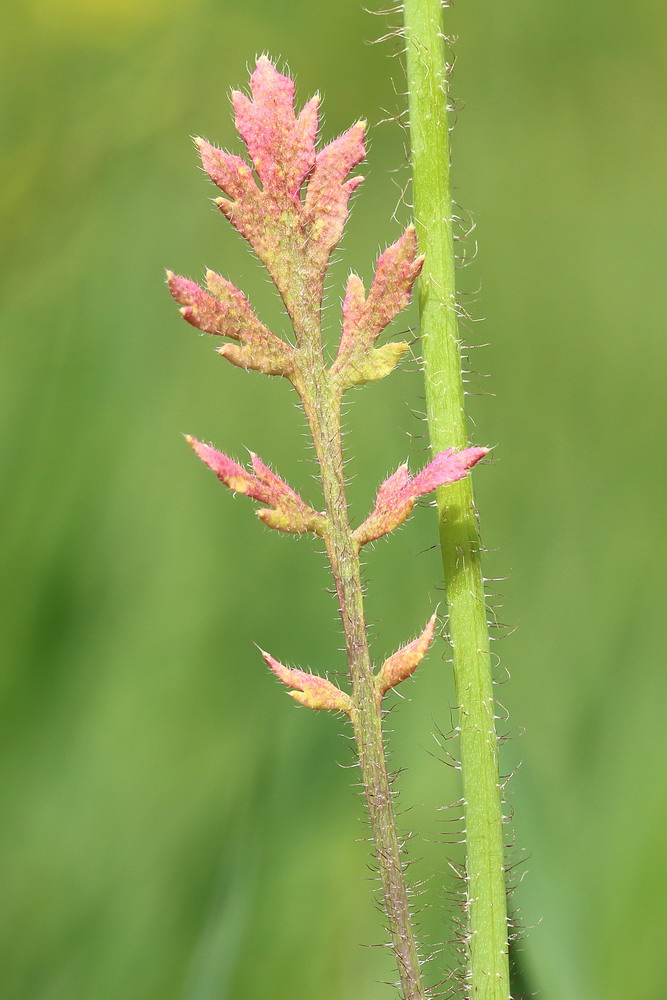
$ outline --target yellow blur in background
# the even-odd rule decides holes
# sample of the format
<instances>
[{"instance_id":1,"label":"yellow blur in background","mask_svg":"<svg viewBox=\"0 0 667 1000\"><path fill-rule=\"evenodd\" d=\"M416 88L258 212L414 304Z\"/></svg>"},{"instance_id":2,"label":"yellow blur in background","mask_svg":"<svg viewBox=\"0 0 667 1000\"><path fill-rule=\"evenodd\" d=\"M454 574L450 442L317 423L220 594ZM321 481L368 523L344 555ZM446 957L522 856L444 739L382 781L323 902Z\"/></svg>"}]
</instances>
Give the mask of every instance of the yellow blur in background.
<instances>
[{"instance_id":1,"label":"yellow blur in background","mask_svg":"<svg viewBox=\"0 0 667 1000\"><path fill-rule=\"evenodd\" d=\"M29 0L4 5L0 35L2 213L0 384L3 552L0 813L2 1000L268 1000L390 997L393 972L383 941L351 748L341 721L296 708L264 668L253 641L285 661L318 670L345 669L325 564L311 542L270 533L196 462L180 436L189 431L242 459L250 447L316 503L311 454L287 385L229 367L179 316L163 284L164 267L199 279L208 265L244 288L263 320L283 335L287 322L258 264L209 202L216 194L201 172L188 136L200 134L239 153L227 96L261 51L285 61L297 79L299 100L323 93L325 140L363 116L371 122L369 162L329 284L328 335L335 342L344 278L354 268L368 281L375 258L406 222L404 133L391 118L401 110L402 72L391 45L367 46L389 26L354 3L214 3L209 0ZM475 1L445 15L458 40L454 94L465 102L454 131L456 199L477 217L478 259L461 273L462 298L476 320L463 330L474 351L470 402L475 443L495 446L493 461L474 472L491 577L498 618L499 698L509 713L502 771L520 768L508 786L513 821L517 920L528 931L517 958L525 993L549 1000L664 1000L667 887L664 628L664 319L666 10L651 2ZM412 840L425 954L451 935L451 861L461 861L456 808L438 812L461 794L435 738L451 729L455 699L443 644L420 669L390 719L392 762L401 768L402 825ZM348 415L351 505L363 517L381 479L407 456L417 468L427 449L417 344L400 374L351 395ZM443 595L433 512L427 507L367 557L368 605L378 660L415 634ZM455 960L448 946L428 967L435 984Z\"/></svg>"},{"instance_id":2,"label":"yellow blur in background","mask_svg":"<svg viewBox=\"0 0 667 1000\"><path fill-rule=\"evenodd\" d=\"M26 7L31 20L38 29L49 31L54 41L59 36L77 40L84 44L108 44L122 46L135 33L157 23L178 11L178 5L150 0L144 0L140 3L133 3L129 0L51 0L28 0Z\"/></svg>"}]
</instances>

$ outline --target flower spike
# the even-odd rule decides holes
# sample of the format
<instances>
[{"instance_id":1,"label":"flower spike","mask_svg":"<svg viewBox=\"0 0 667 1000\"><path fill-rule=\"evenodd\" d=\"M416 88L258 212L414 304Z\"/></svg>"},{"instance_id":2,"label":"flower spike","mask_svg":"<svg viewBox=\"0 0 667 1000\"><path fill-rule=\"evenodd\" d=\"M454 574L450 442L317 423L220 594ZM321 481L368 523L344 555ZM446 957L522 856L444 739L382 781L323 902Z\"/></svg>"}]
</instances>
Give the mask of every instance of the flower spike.
<instances>
[{"instance_id":1,"label":"flower spike","mask_svg":"<svg viewBox=\"0 0 667 1000\"><path fill-rule=\"evenodd\" d=\"M441 452L418 474L412 480L409 475L407 464L403 465L380 486L373 511L353 534L359 547L383 536L404 522L410 514L418 497L464 477L468 472L490 449L475 447L457 451L452 448Z\"/></svg>"},{"instance_id":2,"label":"flower spike","mask_svg":"<svg viewBox=\"0 0 667 1000\"><path fill-rule=\"evenodd\" d=\"M427 995L421 973L382 733L382 698L386 691L410 677L433 641L435 614L420 635L390 656L376 673L370 659L359 549L405 521L419 496L462 478L487 451L484 447L442 451L413 478L404 464L379 487L372 513L354 532L349 522L340 408L345 389L387 376L408 349L407 343L390 342L378 347L378 338L407 305L422 264L413 225L379 256L368 292L358 275L350 274L342 308L342 329L337 357L331 365L323 349L322 313L323 287L331 254L342 236L351 196L363 178L350 174L365 156L365 124L360 121L320 150L316 149L319 97L312 97L301 110L295 109L295 83L263 55L251 74L249 93L232 92L236 126L246 148L246 158L225 151L200 138L194 140L204 169L223 194L215 204L249 244L267 270L282 299L294 333L293 345L277 337L260 322L243 293L221 275L208 270L203 286L168 272L169 288L186 321L201 330L226 339L217 350L237 366L287 378L298 393L309 426L320 471L325 512L316 512L279 476L253 453L247 469L210 445L187 436L192 449L228 488L263 504L257 515L268 527L294 534L313 532L323 540L335 584L350 675L349 695L324 677L287 667L263 651L264 661L301 706L346 713L354 733L386 911L403 996L423 1000Z\"/></svg>"},{"instance_id":3,"label":"flower spike","mask_svg":"<svg viewBox=\"0 0 667 1000\"><path fill-rule=\"evenodd\" d=\"M186 440L198 456L217 476L220 481L235 492L244 494L267 505L270 509L264 509L257 512L258 516L267 526L287 533L300 534L311 531L318 535L324 533L325 517L308 506L295 491L273 472L255 455L251 455L254 475L213 447L205 444L186 434Z\"/></svg>"},{"instance_id":4,"label":"flower spike","mask_svg":"<svg viewBox=\"0 0 667 1000\"><path fill-rule=\"evenodd\" d=\"M314 709L341 711L349 715L352 711L352 702L350 697L335 685L322 677L297 669L288 668L275 659L267 652L260 650L267 665L286 686L295 689L289 692L290 696L301 705Z\"/></svg>"},{"instance_id":5,"label":"flower spike","mask_svg":"<svg viewBox=\"0 0 667 1000\"><path fill-rule=\"evenodd\" d=\"M380 699L390 688L394 687L412 675L426 653L432 641L437 617L437 611L431 618L423 631L417 638L400 649L385 661L375 680L377 693Z\"/></svg>"}]
</instances>

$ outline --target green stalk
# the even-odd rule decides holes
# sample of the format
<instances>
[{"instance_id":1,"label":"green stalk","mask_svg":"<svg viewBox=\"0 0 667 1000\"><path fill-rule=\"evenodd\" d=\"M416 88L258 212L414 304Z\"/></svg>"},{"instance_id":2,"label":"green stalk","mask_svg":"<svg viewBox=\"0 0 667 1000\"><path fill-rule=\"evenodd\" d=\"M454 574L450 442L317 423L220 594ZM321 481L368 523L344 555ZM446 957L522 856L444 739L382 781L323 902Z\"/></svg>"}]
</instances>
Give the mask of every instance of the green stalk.
<instances>
[{"instance_id":1,"label":"green stalk","mask_svg":"<svg viewBox=\"0 0 667 1000\"><path fill-rule=\"evenodd\" d=\"M467 982L473 1000L506 1000L510 997L502 803L485 593L480 560L481 543L470 476L437 493L440 540L446 581L449 624L459 715L460 746L466 829L467 904L469 927ZM457 318L447 102L447 77L441 0L404 0L414 213L421 252L426 256L419 284L419 302L429 430L433 453L448 447L466 448L468 440Z\"/></svg>"}]
</instances>

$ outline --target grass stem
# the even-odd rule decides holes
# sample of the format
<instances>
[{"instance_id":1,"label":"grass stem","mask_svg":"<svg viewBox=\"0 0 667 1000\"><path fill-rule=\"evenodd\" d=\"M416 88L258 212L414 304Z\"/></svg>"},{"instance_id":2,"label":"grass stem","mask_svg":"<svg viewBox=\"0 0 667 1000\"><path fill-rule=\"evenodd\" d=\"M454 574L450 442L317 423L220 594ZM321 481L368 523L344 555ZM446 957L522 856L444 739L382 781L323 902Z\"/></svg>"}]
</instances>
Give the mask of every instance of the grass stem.
<instances>
[{"instance_id":1,"label":"grass stem","mask_svg":"<svg viewBox=\"0 0 667 1000\"><path fill-rule=\"evenodd\" d=\"M460 747L465 807L468 932L468 964L466 978L469 996L475 1000L508 1000L510 995L502 807L486 602L480 557L480 532L470 476L437 492L440 541L446 582L449 625L459 716ZM404 0L414 213L421 252L426 256L419 284L419 303L430 442L434 454L448 447L465 448L468 441L457 312L450 167L447 70L441 0Z\"/></svg>"}]
</instances>

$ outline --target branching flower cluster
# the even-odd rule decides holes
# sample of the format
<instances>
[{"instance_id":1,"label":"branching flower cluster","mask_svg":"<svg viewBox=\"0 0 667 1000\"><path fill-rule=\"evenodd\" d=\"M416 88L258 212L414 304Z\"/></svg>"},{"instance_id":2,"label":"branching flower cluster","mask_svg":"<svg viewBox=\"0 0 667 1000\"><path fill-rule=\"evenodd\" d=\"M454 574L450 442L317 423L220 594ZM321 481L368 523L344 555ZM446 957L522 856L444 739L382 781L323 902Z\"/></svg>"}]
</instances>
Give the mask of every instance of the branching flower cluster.
<instances>
[{"instance_id":1,"label":"branching flower cluster","mask_svg":"<svg viewBox=\"0 0 667 1000\"><path fill-rule=\"evenodd\" d=\"M312 533L323 539L333 574L344 632L351 685L349 694L321 676L284 666L264 651L265 662L302 706L344 712L352 721L368 807L388 923L404 996L410 999L426 997L412 928L381 727L383 694L412 675L433 639L436 617L431 618L421 635L388 658L376 672L371 665L364 612L359 557L361 547L387 534L406 520L419 497L463 478L488 449L442 450L422 471L412 477L404 464L380 486L372 510L364 522L353 529L348 520L341 434L341 400L347 389L388 376L409 348L405 343L376 344L381 334L407 304L423 264L412 225L379 258L369 292L356 274L349 275L342 310L342 330L337 357L327 365L322 348L321 317L324 282L331 254L342 236L351 195L363 178L347 176L365 158L363 121L317 152L318 96L313 98L295 115L293 80L279 73L267 57L260 57L250 80L251 97L235 91L232 96L237 127L253 165L200 139L195 140L205 170L224 195L215 202L264 264L284 303L294 331L293 345L272 334L256 315L244 295L223 277L208 270L204 287L168 272L169 288L187 322L224 340L217 352L237 366L288 379L299 394L312 436L321 476L325 510L316 511L276 473L253 454L250 471L208 444L187 438L194 451L228 488L263 504L257 515L269 527L293 534Z\"/></svg>"}]
</instances>

